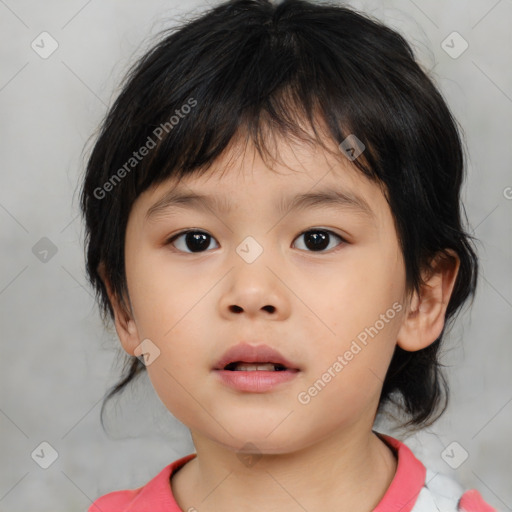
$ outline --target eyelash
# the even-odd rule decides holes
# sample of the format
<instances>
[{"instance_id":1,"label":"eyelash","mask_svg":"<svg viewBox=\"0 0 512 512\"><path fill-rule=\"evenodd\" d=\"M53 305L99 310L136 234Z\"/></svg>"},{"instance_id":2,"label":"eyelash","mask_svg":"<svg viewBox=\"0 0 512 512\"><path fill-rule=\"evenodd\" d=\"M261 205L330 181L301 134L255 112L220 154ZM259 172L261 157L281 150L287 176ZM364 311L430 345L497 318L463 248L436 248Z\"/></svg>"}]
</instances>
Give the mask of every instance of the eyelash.
<instances>
[{"instance_id":1,"label":"eyelash","mask_svg":"<svg viewBox=\"0 0 512 512\"><path fill-rule=\"evenodd\" d=\"M338 238L342 241L337 247L328 251L324 250L318 251L304 251L307 252L316 253L335 252L340 249L340 246L344 246L348 243L345 239L336 233L328 229L320 228L311 228L305 231L304 231L297 236L295 240L308 233L317 233L319 232L326 233L330 236L333 236ZM197 233L204 234L215 240L214 237L205 231L198 229L189 229L180 232L172 236L167 240L166 239L165 245L171 245L180 237L189 233ZM183 251L178 249L178 252L189 254L200 254L208 251L203 251L193 252Z\"/></svg>"}]
</instances>

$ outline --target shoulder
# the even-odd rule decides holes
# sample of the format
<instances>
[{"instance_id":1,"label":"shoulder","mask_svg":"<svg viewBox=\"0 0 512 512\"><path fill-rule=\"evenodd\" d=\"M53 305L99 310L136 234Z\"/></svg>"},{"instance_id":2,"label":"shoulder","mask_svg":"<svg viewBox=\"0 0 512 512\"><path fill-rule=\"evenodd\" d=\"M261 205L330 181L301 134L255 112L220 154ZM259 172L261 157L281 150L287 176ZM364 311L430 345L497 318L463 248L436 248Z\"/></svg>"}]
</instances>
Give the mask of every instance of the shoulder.
<instances>
[{"instance_id":1,"label":"shoulder","mask_svg":"<svg viewBox=\"0 0 512 512\"><path fill-rule=\"evenodd\" d=\"M387 492L378 506L373 512L387 512L391 510L398 510L397 504L402 512L497 512L494 508L485 502L477 490L471 490L465 491L451 476L426 468L405 443L388 435L377 433L377 435L393 449L398 459L398 464L395 476Z\"/></svg>"},{"instance_id":2,"label":"shoulder","mask_svg":"<svg viewBox=\"0 0 512 512\"><path fill-rule=\"evenodd\" d=\"M486 503L478 491L473 489L464 492L461 486L450 477L448 475L437 473L427 469L425 483L419 494L414 506L411 512L429 512L433 511L452 512L497 512L495 508Z\"/></svg>"},{"instance_id":3,"label":"shoulder","mask_svg":"<svg viewBox=\"0 0 512 512\"><path fill-rule=\"evenodd\" d=\"M143 486L134 489L114 491L100 497L95 500L88 509L89 512L181 512L173 496L170 481L171 475L187 462L196 456L196 454L189 454L175 461L164 468L152 479Z\"/></svg>"},{"instance_id":4,"label":"shoulder","mask_svg":"<svg viewBox=\"0 0 512 512\"><path fill-rule=\"evenodd\" d=\"M88 509L88 512L125 512L143 488L143 487L133 490L126 490L114 491L107 494L96 499Z\"/></svg>"}]
</instances>

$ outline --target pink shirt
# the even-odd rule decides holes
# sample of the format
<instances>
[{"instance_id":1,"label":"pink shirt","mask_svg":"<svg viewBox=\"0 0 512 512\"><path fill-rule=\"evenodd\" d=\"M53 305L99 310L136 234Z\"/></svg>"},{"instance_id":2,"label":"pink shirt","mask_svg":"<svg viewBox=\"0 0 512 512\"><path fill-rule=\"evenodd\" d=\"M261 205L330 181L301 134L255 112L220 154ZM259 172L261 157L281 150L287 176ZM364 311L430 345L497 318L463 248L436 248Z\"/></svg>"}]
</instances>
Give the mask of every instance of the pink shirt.
<instances>
[{"instance_id":1,"label":"pink shirt","mask_svg":"<svg viewBox=\"0 0 512 512\"><path fill-rule=\"evenodd\" d=\"M396 453L398 460L396 473L387 491L373 512L435 512L440 509L456 512L497 512L484 501L478 491L472 490L461 493L457 484L447 477L436 474L427 476L427 469L404 443L384 434L378 434ZM171 475L187 462L197 456L193 453L180 458L167 466L144 486L130 490L114 491L99 498L89 507L88 512L183 512L174 499L170 482Z\"/></svg>"}]
</instances>

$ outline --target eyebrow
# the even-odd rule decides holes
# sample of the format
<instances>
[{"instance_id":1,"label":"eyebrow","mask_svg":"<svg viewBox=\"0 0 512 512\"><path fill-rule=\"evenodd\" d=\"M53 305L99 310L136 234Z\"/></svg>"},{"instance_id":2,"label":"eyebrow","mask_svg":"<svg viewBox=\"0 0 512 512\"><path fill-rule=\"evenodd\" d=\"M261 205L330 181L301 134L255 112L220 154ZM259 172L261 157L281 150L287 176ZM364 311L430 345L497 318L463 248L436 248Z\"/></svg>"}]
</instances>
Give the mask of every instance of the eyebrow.
<instances>
[{"instance_id":1,"label":"eyebrow","mask_svg":"<svg viewBox=\"0 0 512 512\"><path fill-rule=\"evenodd\" d=\"M363 215L371 219L375 219L375 214L364 198L349 191L337 190L331 188L281 198L277 205L278 213L293 212L309 209L318 209L324 207L334 207L339 209L350 210ZM181 191L176 188L170 191L147 210L145 218L147 220L174 209L195 209L207 212L213 210L217 212L226 214L232 211L227 196L217 196Z\"/></svg>"}]
</instances>

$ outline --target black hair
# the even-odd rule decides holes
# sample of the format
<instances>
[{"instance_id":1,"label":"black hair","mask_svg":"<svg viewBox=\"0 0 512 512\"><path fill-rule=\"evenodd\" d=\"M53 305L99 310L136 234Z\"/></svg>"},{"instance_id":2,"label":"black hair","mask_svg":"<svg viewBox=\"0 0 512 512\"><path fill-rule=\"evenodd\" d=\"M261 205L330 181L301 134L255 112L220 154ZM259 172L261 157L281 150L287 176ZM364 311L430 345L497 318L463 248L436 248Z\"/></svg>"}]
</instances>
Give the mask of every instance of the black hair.
<instances>
[{"instance_id":1,"label":"black hair","mask_svg":"<svg viewBox=\"0 0 512 512\"><path fill-rule=\"evenodd\" d=\"M326 147L323 142L325 134L338 145L353 133L367 148L352 164L369 179L383 186L392 213L405 263L407 291L420 291L423 273L438 252L448 257L451 249L460 257L460 267L446 313L446 323L440 336L428 347L411 353L396 346L382 389L378 411L391 401L410 419L402 426L423 427L432 424L446 410L449 390L438 355L448 322L477 288L478 260L462 221L463 206L459 197L464 177L464 155L461 132L433 81L415 60L413 51L402 35L374 19L351 8L327 3L317 4L303 0L285 0L275 5L269 0L229 0L164 32L161 39L134 64L127 74L121 92L105 116L89 158L81 191L80 204L86 226L86 269L97 298L104 322L115 317L99 269L101 265L116 297L126 306L129 301L126 283L124 252L126 224L134 201L143 191L172 177L177 179L206 171L227 146L243 134L250 138L263 159L268 152L266 135L273 133ZM146 368L137 357L127 355L121 379L104 398L101 417L106 403ZM143 147L149 148L143 159L133 152ZM304 119L315 135L303 129Z\"/></svg>"}]
</instances>

